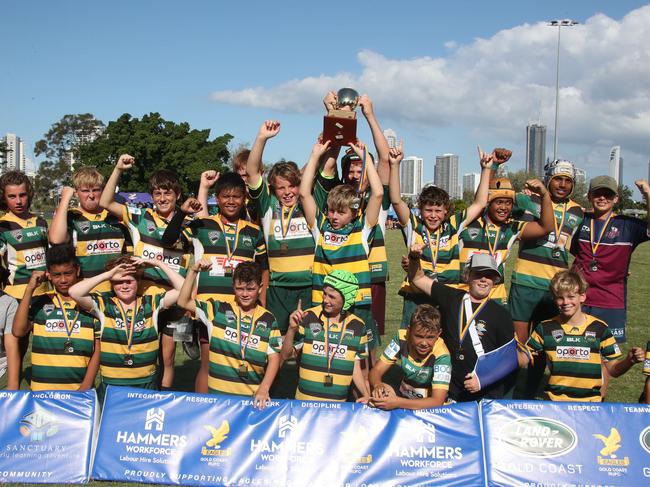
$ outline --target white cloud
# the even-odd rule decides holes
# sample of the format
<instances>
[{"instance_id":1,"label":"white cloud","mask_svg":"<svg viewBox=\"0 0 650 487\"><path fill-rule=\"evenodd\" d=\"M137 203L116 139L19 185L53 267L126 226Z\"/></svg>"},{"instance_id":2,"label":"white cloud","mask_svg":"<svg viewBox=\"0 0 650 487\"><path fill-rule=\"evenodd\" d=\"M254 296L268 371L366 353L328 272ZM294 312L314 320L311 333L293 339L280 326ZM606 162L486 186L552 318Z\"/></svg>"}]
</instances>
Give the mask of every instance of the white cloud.
<instances>
[{"instance_id":1,"label":"white cloud","mask_svg":"<svg viewBox=\"0 0 650 487\"><path fill-rule=\"evenodd\" d=\"M358 53L360 74L341 73L288 81L276 86L250 88L239 91L214 92L210 98L221 103L274 109L287 112L321 112L320 100L326 91L348 85L370 94L384 117L409 125L438 126L457 125L502 137L520 137L523 125L539 116L548 125L551 138L555 103L555 73L557 30L542 23L521 25L463 45L449 40L445 45L449 55L440 58L389 59L376 52L365 50ZM633 11L618 21L601 14L594 15L583 24L562 29L560 119L560 133L563 143L583 145L616 143L639 155L650 152L650 40L650 5Z\"/></svg>"}]
</instances>

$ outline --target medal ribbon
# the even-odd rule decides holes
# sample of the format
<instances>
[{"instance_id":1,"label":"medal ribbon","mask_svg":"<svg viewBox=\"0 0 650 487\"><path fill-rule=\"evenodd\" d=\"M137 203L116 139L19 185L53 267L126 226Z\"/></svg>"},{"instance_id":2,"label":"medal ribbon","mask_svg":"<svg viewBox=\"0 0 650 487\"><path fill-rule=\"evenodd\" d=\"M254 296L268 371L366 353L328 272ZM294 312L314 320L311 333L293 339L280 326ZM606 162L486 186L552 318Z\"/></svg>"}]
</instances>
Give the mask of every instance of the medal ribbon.
<instances>
[{"instance_id":1,"label":"medal ribbon","mask_svg":"<svg viewBox=\"0 0 650 487\"><path fill-rule=\"evenodd\" d=\"M286 226L285 225L285 216L284 207L280 206L281 220L281 235L284 240L288 233L290 226L291 221L297 207L297 204L290 207L288 215Z\"/></svg>"},{"instance_id":2,"label":"medal ribbon","mask_svg":"<svg viewBox=\"0 0 650 487\"><path fill-rule=\"evenodd\" d=\"M435 247L431 245L432 238L431 240L431 235L428 229L424 225L424 230L425 234L423 236L423 240L426 239L425 243L429 248L432 254L432 258L433 272L437 271L436 270L437 263L439 252L440 239L441 227L438 227L435 233L436 241Z\"/></svg>"},{"instance_id":3,"label":"medal ribbon","mask_svg":"<svg viewBox=\"0 0 650 487\"><path fill-rule=\"evenodd\" d=\"M226 244L226 249L227 261L230 262L238 246L239 234L242 227L241 223L241 219L237 221L236 231L234 240L234 244L231 250L231 248L225 226L218 217L216 220L218 224L224 235L224 239Z\"/></svg>"},{"instance_id":4,"label":"medal ribbon","mask_svg":"<svg viewBox=\"0 0 650 487\"><path fill-rule=\"evenodd\" d=\"M484 229L488 245L488 250L490 255L496 259L496 254L500 235L501 227L493 224L488 220L484 225ZM491 224L497 228L495 237L493 245L490 239L490 234L489 229Z\"/></svg>"},{"instance_id":5,"label":"medal ribbon","mask_svg":"<svg viewBox=\"0 0 650 487\"><path fill-rule=\"evenodd\" d=\"M78 308L74 317L70 323L67 316L67 311L64 307L62 302L59 296L55 295L58 305L59 309L61 310L68 339L70 339L73 331L73 329L80 312Z\"/></svg>"},{"instance_id":6,"label":"medal ribbon","mask_svg":"<svg viewBox=\"0 0 650 487\"><path fill-rule=\"evenodd\" d=\"M463 316L465 315L464 304L465 300L469 298L469 294L465 294L462 301L460 306L458 326L459 336L459 350L462 345L465 336L470 326L474 321L485 306L489 299L489 296L483 299L480 303L478 307L465 323L463 326Z\"/></svg>"},{"instance_id":7,"label":"medal ribbon","mask_svg":"<svg viewBox=\"0 0 650 487\"><path fill-rule=\"evenodd\" d=\"M244 340L241 332L242 314L240 309L238 314L237 329L237 333L239 341L241 360L245 362L245 355L249 339L249 337L253 335L255 328L256 320L254 314L252 318L251 327L250 331L245 340Z\"/></svg>"},{"instance_id":8,"label":"medal ribbon","mask_svg":"<svg viewBox=\"0 0 650 487\"><path fill-rule=\"evenodd\" d=\"M138 299L140 298L136 298L135 304L133 309L133 313L130 325L128 323L126 312L122 306L122 305L118 298L117 304L126 329L127 344L127 348L129 355L132 347L133 340L134 328L136 317L139 308Z\"/></svg>"},{"instance_id":9,"label":"medal ribbon","mask_svg":"<svg viewBox=\"0 0 650 487\"><path fill-rule=\"evenodd\" d=\"M555 236L555 243L556 247L559 247L560 232L564 224L565 218L566 213L567 203L565 202L562 207L561 213L562 215L561 220L559 226L557 224L557 217L556 219L554 214L553 222L554 220Z\"/></svg>"},{"instance_id":10,"label":"medal ribbon","mask_svg":"<svg viewBox=\"0 0 650 487\"><path fill-rule=\"evenodd\" d=\"M331 356L330 355L329 342L329 338L330 320L328 316L327 321L327 329L325 332L325 349L327 361L327 372L329 375L331 367L331 363L342 342L343 337L348 323L344 321L342 330L341 330L337 346Z\"/></svg>"},{"instance_id":11,"label":"medal ribbon","mask_svg":"<svg viewBox=\"0 0 650 487\"><path fill-rule=\"evenodd\" d=\"M594 242L594 238L595 219L592 218L590 225L590 243L591 247L592 257L595 260L597 250L601 242L603 236L606 230L613 215L613 210L609 212L609 213L598 238L598 242Z\"/></svg>"}]
</instances>

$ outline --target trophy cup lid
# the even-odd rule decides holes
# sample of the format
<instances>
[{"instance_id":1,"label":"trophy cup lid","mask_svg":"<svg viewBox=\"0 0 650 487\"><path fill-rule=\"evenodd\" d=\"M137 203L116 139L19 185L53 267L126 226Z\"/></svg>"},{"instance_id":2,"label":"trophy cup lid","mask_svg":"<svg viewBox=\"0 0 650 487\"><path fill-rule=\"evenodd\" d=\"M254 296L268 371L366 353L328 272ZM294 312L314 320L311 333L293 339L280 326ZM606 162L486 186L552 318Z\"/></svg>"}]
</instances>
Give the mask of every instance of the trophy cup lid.
<instances>
[{"instance_id":1,"label":"trophy cup lid","mask_svg":"<svg viewBox=\"0 0 650 487\"><path fill-rule=\"evenodd\" d=\"M343 107L349 107L353 112L356 108L358 103L359 97L359 93L355 90L351 88L342 88L337 92L337 96L338 102L337 104L339 109Z\"/></svg>"}]
</instances>

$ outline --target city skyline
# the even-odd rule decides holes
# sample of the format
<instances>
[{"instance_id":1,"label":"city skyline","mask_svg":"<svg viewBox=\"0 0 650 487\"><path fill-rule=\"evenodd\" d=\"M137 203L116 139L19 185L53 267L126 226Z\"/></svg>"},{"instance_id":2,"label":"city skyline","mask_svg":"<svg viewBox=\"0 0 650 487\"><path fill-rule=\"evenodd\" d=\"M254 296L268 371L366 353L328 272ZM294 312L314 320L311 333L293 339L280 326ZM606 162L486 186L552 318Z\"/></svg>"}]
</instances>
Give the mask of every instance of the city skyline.
<instances>
[{"instance_id":1,"label":"city skyline","mask_svg":"<svg viewBox=\"0 0 650 487\"><path fill-rule=\"evenodd\" d=\"M546 126L539 123L529 123L526 128L526 171L536 175L539 177L543 177L544 173L544 166L546 162Z\"/></svg>"},{"instance_id":2,"label":"city skyline","mask_svg":"<svg viewBox=\"0 0 650 487\"><path fill-rule=\"evenodd\" d=\"M443 189L448 193L451 199L458 199L462 198L459 182L459 155L448 153L437 156L436 157L434 172L434 185Z\"/></svg>"}]
</instances>

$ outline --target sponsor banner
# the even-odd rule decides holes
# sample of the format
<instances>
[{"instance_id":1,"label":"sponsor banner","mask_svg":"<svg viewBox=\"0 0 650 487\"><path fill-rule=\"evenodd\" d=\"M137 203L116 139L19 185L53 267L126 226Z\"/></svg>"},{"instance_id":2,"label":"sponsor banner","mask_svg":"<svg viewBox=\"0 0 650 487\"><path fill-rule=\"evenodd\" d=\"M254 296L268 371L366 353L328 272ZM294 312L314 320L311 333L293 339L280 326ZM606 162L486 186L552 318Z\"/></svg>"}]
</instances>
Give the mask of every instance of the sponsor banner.
<instances>
[{"instance_id":1,"label":"sponsor banner","mask_svg":"<svg viewBox=\"0 0 650 487\"><path fill-rule=\"evenodd\" d=\"M482 410L489 485L533 485L537 486L576 485L637 486L650 484L650 406L612 403L568 403L509 401L483 401Z\"/></svg>"},{"instance_id":2,"label":"sponsor banner","mask_svg":"<svg viewBox=\"0 0 650 487\"><path fill-rule=\"evenodd\" d=\"M96 418L97 404L95 390L85 392L49 391L34 392L24 391L0 391L0 483L84 483L89 480L91 449Z\"/></svg>"},{"instance_id":3,"label":"sponsor banner","mask_svg":"<svg viewBox=\"0 0 650 487\"><path fill-rule=\"evenodd\" d=\"M471 403L414 412L402 410L387 412L352 403L336 403L276 400L261 412L253 408L250 400L226 396L171 392L154 392L130 388L108 387L92 475L94 479L192 485L267 485L272 486L402 484L415 485L484 485L483 457L478 406Z\"/></svg>"}]
</instances>

